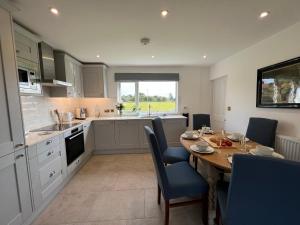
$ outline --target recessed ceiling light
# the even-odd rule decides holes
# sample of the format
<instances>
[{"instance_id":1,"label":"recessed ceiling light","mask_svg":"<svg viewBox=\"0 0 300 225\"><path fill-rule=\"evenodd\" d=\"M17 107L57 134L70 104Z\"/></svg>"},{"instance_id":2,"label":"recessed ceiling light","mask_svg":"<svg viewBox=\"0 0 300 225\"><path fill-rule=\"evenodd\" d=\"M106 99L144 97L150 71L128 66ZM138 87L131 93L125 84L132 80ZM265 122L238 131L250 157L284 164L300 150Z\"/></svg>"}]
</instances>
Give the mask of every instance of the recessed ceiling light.
<instances>
[{"instance_id":1,"label":"recessed ceiling light","mask_svg":"<svg viewBox=\"0 0 300 225\"><path fill-rule=\"evenodd\" d=\"M205 55L202 57L205 59L207 59L207 56Z\"/></svg>"},{"instance_id":2,"label":"recessed ceiling light","mask_svg":"<svg viewBox=\"0 0 300 225\"><path fill-rule=\"evenodd\" d=\"M153 56L152 54L151 58L155 58L154 54Z\"/></svg>"},{"instance_id":3,"label":"recessed ceiling light","mask_svg":"<svg viewBox=\"0 0 300 225\"><path fill-rule=\"evenodd\" d=\"M168 14L169 13L168 10L162 10L161 13L162 17L166 17Z\"/></svg>"},{"instance_id":4,"label":"recessed ceiling light","mask_svg":"<svg viewBox=\"0 0 300 225\"><path fill-rule=\"evenodd\" d=\"M98 58L100 58L100 55L98 54L95 56Z\"/></svg>"},{"instance_id":5,"label":"recessed ceiling light","mask_svg":"<svg viewBox=\"0 0 300 225\"><path fill-rule=\"evenodd\" d=\"M51 7L50 10L51 13L57 15L59 14L58 10L55 8Z\"/></svg>"},{"instance_id":6,"label":"recessed ceiling light","mask_svg":"<svg viewBox=\"0 0 300 225\"><path fill-rule=\"evenodd\" d=\"M270 12L266 11L262 12L261 11L261 15L260 13L259 18L263 19L264 18L270 15Z\"/></svg>"}]
</instances>

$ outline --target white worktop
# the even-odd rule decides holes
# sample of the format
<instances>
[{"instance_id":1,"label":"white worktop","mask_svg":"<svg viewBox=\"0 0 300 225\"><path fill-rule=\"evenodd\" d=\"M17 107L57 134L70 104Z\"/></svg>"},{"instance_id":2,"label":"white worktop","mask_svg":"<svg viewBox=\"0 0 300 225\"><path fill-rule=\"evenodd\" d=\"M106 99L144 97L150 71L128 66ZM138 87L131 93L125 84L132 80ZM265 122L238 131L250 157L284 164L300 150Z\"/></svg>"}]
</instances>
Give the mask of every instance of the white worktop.
<instances>
[{"instance_id":1,"label":"white worktop","mask_svg":"<svg viewBox=\"0 0 300 225\"><path fill-rule=\"evenodd\" d=\"M143 117L139 116L117 116L113 117L89 117L85 120L76 120L72 121L72 123L77 122L81 123L71 128L61 131L52 131L45 135L45 131L37 132L29 132L25 137L26 144L27 146L31 146L41 142L58 135L62 134L71 129L73 129L84 124L89 122L101 120L101 121L110 120L149 120L155 118L154 116L146 117L148 116ZM168 115L166 116L159 116L163 119L185 119L187 118L181 115Z\"/></svg>"}]
</instances>

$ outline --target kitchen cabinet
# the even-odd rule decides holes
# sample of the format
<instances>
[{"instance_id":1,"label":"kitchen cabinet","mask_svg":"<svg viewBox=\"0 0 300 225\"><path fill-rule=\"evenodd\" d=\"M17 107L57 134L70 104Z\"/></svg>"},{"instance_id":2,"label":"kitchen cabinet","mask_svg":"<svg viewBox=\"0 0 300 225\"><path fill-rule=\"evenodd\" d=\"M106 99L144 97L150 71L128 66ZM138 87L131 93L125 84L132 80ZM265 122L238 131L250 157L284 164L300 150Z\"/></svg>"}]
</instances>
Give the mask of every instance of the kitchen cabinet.
<instances>
[{"instance_id":1,"label":"kitchen cabinet","mask_svg":"<svg viewBox=\"0 0 300 225\"><path fill-rule=\"evenodd\" d=\"M60 187L67 175L66 157L64 139L63 135L59 135L48 139L40 143L35 145L28 148L29 163L31 182L32 191L33 195L33 201L35 210L39 210L42 205L47 202L58 192Z\"/></svg>"},{"instance_id":2,"label":"kitchen cabinet","mask_svg":"<svg viewBox=\"0 0 300 225\"><path fill-rule=\"evenodd\" d=\"M20 28L16 23L14 26L16 31L15 32L15 40L16 56L23 59L28 60L37 64L39 63L38 48L38 42L34 40L29 38L21 33L22 32L22 28Z\"/></svg>"},{"instance_id":3,"label":"kitchen cabinet","mask_svg":"<svg viewBox=\"0 0 300 225\"><path fill-rule=\"evenodd\" d=\"M0 225L21 225L31 216L33 211L32 206L28 174L25 151L26 150L22 149L14 153L9 154L0 158L0 182L1 186L0 191Z\"/></svg>"},{"instance_id":4,"label":"kitchen cabinet","mask_svg":"<svg viewBox=\"0 0 300 225\"><path fill-rule=\"evenodd\" d=\"M163 124L164 130L169 147L170 146L180 146L180 135L185 132L186 128L185 124L186 120L184 119L165 119L164 121L163 119Z\"/></svg>"},{"instance_id":5,"label":"kitchen cabinet","mask_svg":"<svg viewBox=\"0 0 300 225\"><path fill-rule=\"evenodd\" d=\"M150 120L141 120L139 126L140 143L140 147L143 148L148 149L149 146L147 138L145 133L144 126L150 126L148 127L152 128L152 121Z\"/></svg>"},{"instance_id":6,"label":"kitchen cabinet","mask_svg":"<svg viewBox=\"0 0 300 225\"><path fill-rule=\"evenodd\" d=\"M152 127L152 123L151 119L117 119L115 120L95 120L94 123L95 153L101 154L106 153L110 154L115 153L136 153L145 152L149 151L149 147L147 139L145 135L144 126L148 126ZM185 124L186 118L169 118L167 119L163 119L163 126L166 134L166 138L169 146L180 146L180 135L186 130Z\"/></svg>"},{"instance_id":7,"label":"kitchen cabinet","mask_svg":"<svg viewBox=\"0 0 300 225\"><path fill-rule=\"evenodd\" d=\"M72 57L65 53L60 51L54 51L55 67L56 80L60 80L65 81L72 84L72 87L57 87L51 88L51 96L54 97L75 97L79 98L84 97L83 89L82 74L82 64L78 61Z\"/></svg>"},{"instance_id":8,"label":"kitchen cabinet","mask_svg":"<svg viewBox=\"0 0 300 225\"><path fill-rule=\"evenodd\" d=\"M83 76L82 74L83 80L83 85L84 95L85 97L104 98L108 96L108 92L107 87L108 87L107 82L107 77L106 72L107 68L105 65L101 64L84 64L83 67Z\"/></svg>"},{"instance_id":9,"label":"kitchen cabinet","mask_svg":"<svg viewBox=\"0 0 300 225\"><path fill-rule=\"evenodd\" d=\"M122 121L115 121L115 131L116 143L119 149L127 149L138 148L140 147L139 130L139 121L137 120L124 120Z\"/></svg>"},{"instance_id":10,"label":"kitchen cabinet","mask_svg":"<svg viewBox=\"0 0 300 225\"><path fill-rule=\"evenodd\" d=\"M18 80L17 76L16 59L14 48L13 37L12 20L10 14L6 11L0 7L0 106L0 125L1 129L0 134L0 157L10 154L19 149L24 148L24 142L25 144L22 116L19 93Z\"/></svg>"},{"instance_id":11,"label":"kitchen cabinet","mask_svg":"<svg viewBox=\"0 0 300 225\"><path fill-rule=\"evenodd\" d=\"M93 127L91 123L86 123L83 125L84 135L85 152L87 156L92 154L92 150L93 151L95 147L94 134Z\"/></svg>"},{"instance_id":12,"label":"kitchen cabinet","mask_svg":"<svg viewBox=\"0 0 300 225\"><path fill-rule=\"evenodd\" d=\"M115 123L113 120L110 120L106 121L94 121L94 125L95 143L95 148L99 150L105 150L112 149L116 148L115 131Z\"/></svg>"}]
</instances>

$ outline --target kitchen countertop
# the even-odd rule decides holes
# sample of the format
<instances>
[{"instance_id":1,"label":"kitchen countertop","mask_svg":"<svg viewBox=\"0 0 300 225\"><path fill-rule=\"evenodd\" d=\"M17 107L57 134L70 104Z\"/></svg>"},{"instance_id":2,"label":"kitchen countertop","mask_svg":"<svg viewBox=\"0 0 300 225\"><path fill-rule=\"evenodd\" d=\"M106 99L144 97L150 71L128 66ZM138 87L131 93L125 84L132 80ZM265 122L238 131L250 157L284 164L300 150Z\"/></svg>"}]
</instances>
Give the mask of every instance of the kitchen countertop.
<instances>
[{"instance_id":1,"label":"kitchen countertop","mask_svg":"<svg viewBox=\"0 0 300 225\"><path fill-rule=\"evenodd\" d=\"M71 128L61 131L53 131L47 132L43 131L37 132L29 132L25 137L26 146L31 146L39 143L48 139L62 134L71 129L73 129L86 123L91 123L89 122L95 121L102 120L100 121L111 120L149 120L155 118L155 116L117 116L113 117L89 117L85 120L75 120L71 122L77 122L81 123ZM163 119L185 119L187 118L181 115L168 115L166 116L159 116Z\"/></svg>"}]
</instances>

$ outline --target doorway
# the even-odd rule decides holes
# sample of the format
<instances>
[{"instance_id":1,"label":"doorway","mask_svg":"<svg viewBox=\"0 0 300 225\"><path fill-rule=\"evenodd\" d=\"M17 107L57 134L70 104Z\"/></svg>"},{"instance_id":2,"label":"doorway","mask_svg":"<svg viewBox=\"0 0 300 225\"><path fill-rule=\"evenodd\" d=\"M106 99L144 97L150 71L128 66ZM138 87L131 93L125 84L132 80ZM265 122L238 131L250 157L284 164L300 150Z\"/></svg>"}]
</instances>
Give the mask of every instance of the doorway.
<instances>
[{"instance_id":1,"label":"doorway","mask_svg":"<svg viewBox=\"0 0 300 225\"><path fill-rule=\"evenodd\" d=\"M226 94L227 76L222 76L222 77L212 80L212 110L211 121L212 129L215 131L220 131L225 128L225 123L226 121L225 116L226 98Z\"/></svg>"}]
</instances>

